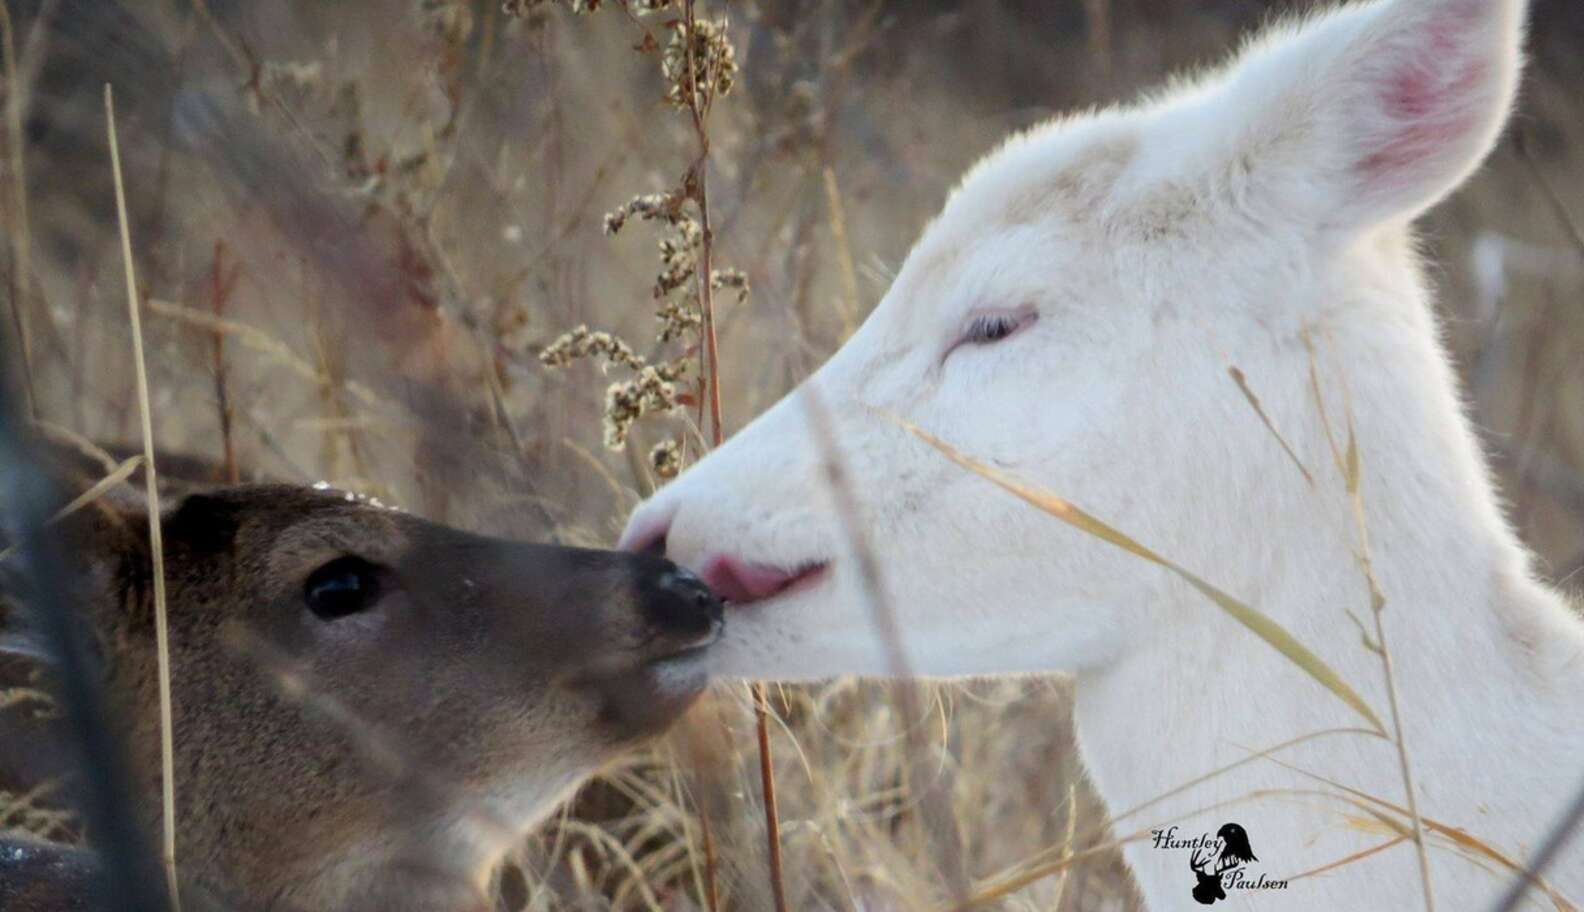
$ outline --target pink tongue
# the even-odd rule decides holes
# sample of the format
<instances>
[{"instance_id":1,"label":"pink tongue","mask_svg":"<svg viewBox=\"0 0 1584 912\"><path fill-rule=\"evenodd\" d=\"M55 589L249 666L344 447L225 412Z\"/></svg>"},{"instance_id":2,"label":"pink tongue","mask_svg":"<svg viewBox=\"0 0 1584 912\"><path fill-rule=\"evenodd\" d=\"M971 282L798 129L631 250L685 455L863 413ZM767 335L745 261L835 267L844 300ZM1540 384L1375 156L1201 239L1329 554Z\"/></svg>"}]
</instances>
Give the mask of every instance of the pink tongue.
<instances>
[{"instance_id":1,"label":"pink tongue","mask_svg":"<svg viewBox=\"0 0 1584 912\"><path fill-rule=\"evenodd\" d=\"M797 574L759 565L744 563L728 555L718 555L707 560L700 575L704 582L720 599L740 605L746 604L767 598L780 592L797 578Z\"/></svg>"}]
</instances>

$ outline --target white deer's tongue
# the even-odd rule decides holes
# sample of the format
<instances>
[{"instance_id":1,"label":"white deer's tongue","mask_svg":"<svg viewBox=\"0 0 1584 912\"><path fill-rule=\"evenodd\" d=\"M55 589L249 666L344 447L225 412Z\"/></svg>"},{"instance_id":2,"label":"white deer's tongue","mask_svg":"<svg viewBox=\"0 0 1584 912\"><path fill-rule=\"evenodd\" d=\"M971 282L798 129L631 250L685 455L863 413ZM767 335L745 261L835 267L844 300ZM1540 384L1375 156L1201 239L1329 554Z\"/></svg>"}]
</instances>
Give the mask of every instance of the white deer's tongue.
<instances>
[{"instance_id":1,"label":"white deer's tongue","mask_svg":"<svg viewBox=\"0 0 1584 912\"><path fill-rule=\"evenodd\" d=\"M798 578L799 574L761 565L746 563L728 555L718 555L706 561L700 575L708 587L722 600L741 605L765 599L781 592Z\"/></svg>"}]
</instances>

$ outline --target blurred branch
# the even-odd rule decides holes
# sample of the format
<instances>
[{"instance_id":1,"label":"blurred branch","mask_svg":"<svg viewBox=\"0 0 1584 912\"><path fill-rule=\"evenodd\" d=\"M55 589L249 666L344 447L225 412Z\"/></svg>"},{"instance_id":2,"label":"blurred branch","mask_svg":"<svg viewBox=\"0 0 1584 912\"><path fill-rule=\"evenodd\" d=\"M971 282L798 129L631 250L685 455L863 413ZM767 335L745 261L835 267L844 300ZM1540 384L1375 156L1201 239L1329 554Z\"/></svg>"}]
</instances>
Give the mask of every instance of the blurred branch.
<instances>
[{"instance_id":1,"label":"blurred branch","mask_svg":"<svg viewBox=\"0 0 1584 912\"><path fill-rule=\"evenodd\" d=\"M13 185L12 220L8 227L11 238L11 260L9 272L10 301L21 367L21 382L28 414L37 418L38 410L32 372L32 342L27 317L33 278L31 260L31 236L27 202L28 192L25 166L23 120L27 94L18 71L13 24L7 1L0 0L0 48L3 52L6 87L6 117L7 139Z\"/></svg>"},{"instance_id":2,"label":"blurred branch","mask_svg":"<svg viewBox=\"0 0 1584 912\"><path fill-rule=\"evenodd\" d=\"M1495 912L1516 912L1529 890L1537 886L1545 887L1541 880L1544 873L1555 861L1574 836L1584 818L1584 785L1580 790L1548 834L1526 869L1514 882L1495 908Z\"/></svg>"},{"instance_id":3,"label":"blurred branch","mask_svg":"<svg viewBox=\"0 0 1584 912\"><path fill-rule=\"evenodd\" d=\"M805 384L798 394L803 400L811 429L821 459L825 483L834 500L848 546L853 551L874 627L884 647L894 697L902 714L907 747L907 770L913 788L917 789L921 821L954 906L967 902L971 885L963 847L940 774L932 774L927 763L931 751L920 727L912 722L922 716L916 683L903 644L901 624L882 579L879 563L863 532L857 498L847 477L829 415L813 384Z\"/></svg>"},{"instance_id":4,"label":"blurred branch","mask_svg":"<svg viewBox=\"0 0 1584 912\"><path fill-rule=\"evenodd\" d=\"M1095 63L1096 69L1102 77L1109 77L1112 67L1110 0L1083 0L1088 23L1088 50Z\"/></svg>"},{"instance_id":5,"label":"blurred branch","mask_svg":"<svg viewBox=\"0 0 1584 912\"><path fill-rule=\"evenodd\" d=\"M1523 162L1537 188L1541 191L1558 222L1564 229L1576 250L1584 256L1584 231L1533 156L1528 146L1528 141L1523 131L1519 130L1514 133L1513 144L1518 156Z\"/></svg>"},{"instance_id":6,"label":"blurred branch","mask_svg":"<svg viewBox=\"0 0 1584 912\"><path fill-rule=\"evenodd\" d=\"M66 742L74 752L65 766L81 770L84 798L80 809L101 863L103 898L115 898L114 907L131 912L164 912L168 907L150 864L151 858L128 797L133 791L122 746L115 734L99 673L90 657L90 645L74 609L68 581L74 578L56 536L46 528L57 498L51 478L40 469L21 414L12 401L10 376L0 369L0 489L8 512L0 518L8 523L22 567L20 600L35 625L54 663L52 681L70 736Z\"/></svg>"}]
</instances>

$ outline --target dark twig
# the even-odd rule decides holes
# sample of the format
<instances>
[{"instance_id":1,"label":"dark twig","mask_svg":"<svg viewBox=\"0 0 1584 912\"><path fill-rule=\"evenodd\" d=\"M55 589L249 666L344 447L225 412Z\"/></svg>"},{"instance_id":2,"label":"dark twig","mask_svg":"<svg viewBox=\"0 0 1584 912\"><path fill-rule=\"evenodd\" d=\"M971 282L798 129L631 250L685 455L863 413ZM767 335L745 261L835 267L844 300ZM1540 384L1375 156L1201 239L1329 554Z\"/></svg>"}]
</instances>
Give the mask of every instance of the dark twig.
<instances>
[{"instance_id":1,"label":"dark twig","mask_svg":"<svg viewBox=\"0 0 1584 912\"><path fill-rule=\"evenodd\" d=\"M212 366L218 418L222 439L224 481L229 484L239 484L240 476L232 432L234 408L230 400L225 359L225 334L217 329L211 329ZM228 275L223 268L225 245L223 240L216 239L214 249L210 288L211 308L217 320L224 319L225 308L238 275L235 269Z\"/></svg>"},{"instance_id":2,"label":"dark twig","mask_svg":"<svg viewBox=\"0 0 1584 912\"><path fill-rule=\"evenodd\" d=\"M963 850L940 774L930 769L928 758L931 752L922 727L916 723L922 716L922 702L903 644L900 622L884 584L879 563L864 534L859 517L858 502L843 465L829 414L813 385L805 384L799 391L822 464L825 485L832 495L847 543L854 556L875 629L886 652L887 673L892 680L891 688L903 721L907 750L908 772L913 788L918 789L918 805L926 837L932 842L954 906L967 900L971 886Z\"/></svg>"},{"instance_id":3,"label":"dark twig","mask_svg":"<svg viewBox=\"0 0 1584 912\"><path fill-rule=\"evenodd\" d=\"M84 799L79 809L100 859L104 898L115 897L115 908L135 912L164 912L168 907L134 811L126 797L133 793L122 746L114 734L101 682L89 656L89 644L72 608L73 600L66 581L72 579L62 547L46 525L59 500L47 475L39 469L22 417L10 395L11 377L0 375L0 486L23 570L21 599L55 663L54 684L70 738L66 742L75 754L69 767L81 770ZM90 902L93 908L111 907Z\"/></svg>"},{"instance_id":4,"label":"dark twig","mask_svg":"<svg viewBox=\"0 0 1584 912\"><path fill-rule=\"evenodd\" d=\"M1552 828L1530 861L1525 872L1517 878L1496 906L1494 912L1515 912L1530 889L1538 884L1545 871L1553 864L1584 822L1584 787L1581 787L1569 806Z\"/></svg>"},{"instance_id":5,"label":"dark twig","mask_svg":"<svg viewBox=\"0 0 1584 912\"><path fill-rule=\"evenodd\" d=\"M720 386L719 356L713 296L713 236L708 198L707 170L710 147L706 121L713 98L714 85L700 86L695 55L696 15L695 0L686 0L683 13L686 38L687 75L682 83L699 148L698 156L685 180L685 187L693 198L699 211L701 237L696 278L699 292L703 339L701 378L709 410L712 445L718 448L724 441L724 432ZM785 912L788 908L785 890L772 752L769 731L769 707L764 685L756 682L751 687L754 708L770 873L776 912Z\"/></svg>"}]
</instances>

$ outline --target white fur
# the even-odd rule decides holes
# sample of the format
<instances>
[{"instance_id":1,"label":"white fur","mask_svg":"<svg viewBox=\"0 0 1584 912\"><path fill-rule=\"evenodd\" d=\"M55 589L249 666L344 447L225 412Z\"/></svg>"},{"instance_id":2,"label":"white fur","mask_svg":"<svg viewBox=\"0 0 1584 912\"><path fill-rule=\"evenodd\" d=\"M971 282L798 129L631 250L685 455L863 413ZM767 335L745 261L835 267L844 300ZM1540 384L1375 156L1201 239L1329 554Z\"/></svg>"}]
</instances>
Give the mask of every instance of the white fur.
<instances>
[{"instance_id":1,"label":"white fur","mask_svg":"<svg viewBox=\"0 0 1584 912\"><path fill-rule=\"evenodd\" d=\"M976 457L1060 494L1263 611L1309 645L1388 719L1383 672L1347 613L1369 617L1349 499L1311 387L1311 362L1339 450L1351 415L1362 464L1362 494L1422 813L1525 859L1584 777L1584 629L1558 596L1533 580L1529 556L1506 523L1439 337L1407 224L1477 168L1506 119L1518 76L1521 0L1397 0L1351 7L1276 31L1250 47L1229 70L1136 107L1061 121L1016 138L973 170L914 248L891 289L856 335L807 382L826 406L916 672L937 676L1057 671L1076 674L1078 741L1094 783L1115 814L1261 749L1310 732L1361 724L1347 707L1169 573L1057 522L948 462L885 417L908 418ZM717 656L722 674L790 679L888 671L829 495L801 397L794 393L641 507L628 535L667 526L670 556L696 567L717 554L788 568L828 559L832 576L809 588L733 611ZM1220 802L1237 802L1187 821L1192 833L1235 819L1248 830L1267 876L1294 876L1387 839L1329 787L1261 759L1119 824L1125 832ZM1222 908L1397 910L1423 907L1413 850L1408 843L1273 894L1237 893ZM1394 747L1380 738L1332 734L1279 755L1290 764L1396 803L1404 798ZM1432 839L1430 857L1439 909L1482 909L1507 881ZM1192 908L1186 856L1134 844L1126 855L1152 909ZM1022 309L1038 319L1005 342L948 350L973 312ZM1228 376L1236 365L1316 483L1310 487ZM1552 868L1551 881L1584 903L1584 842ZM1254 790L1304 790L1253 799Z\"/></svg>"}]
</instances>

